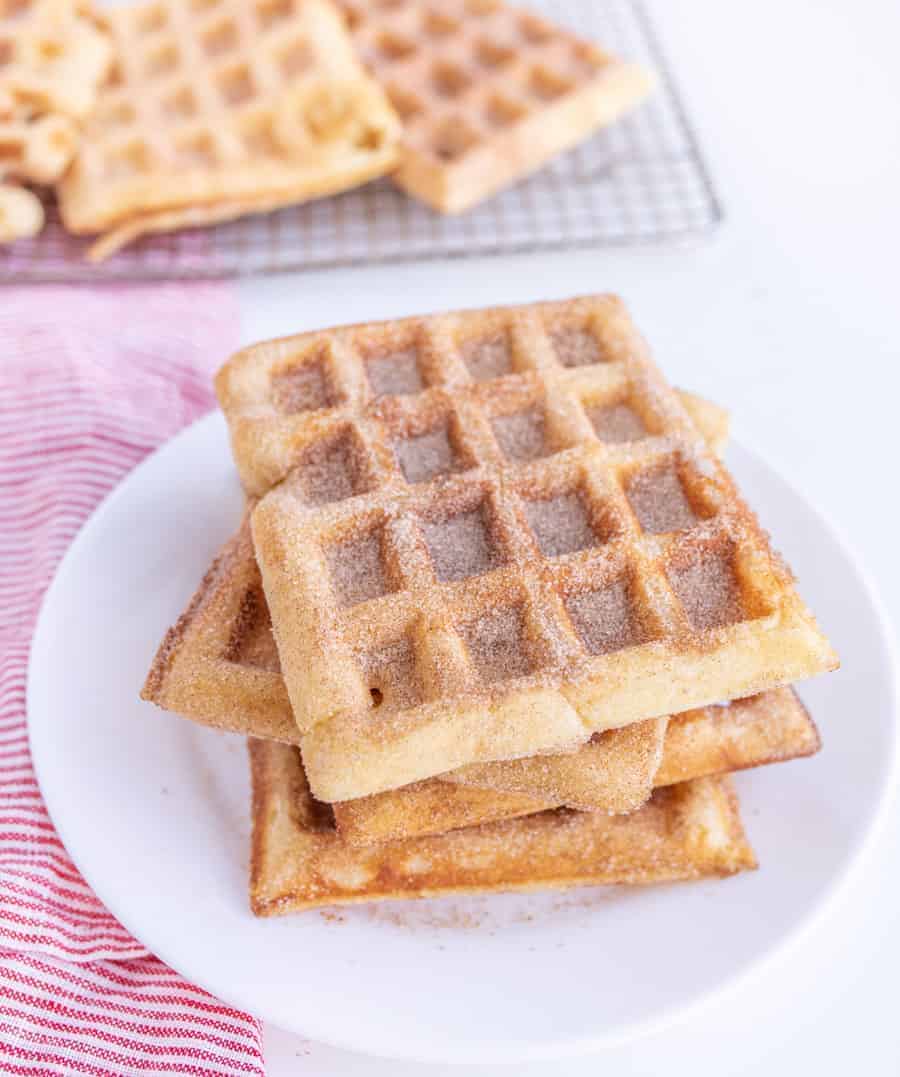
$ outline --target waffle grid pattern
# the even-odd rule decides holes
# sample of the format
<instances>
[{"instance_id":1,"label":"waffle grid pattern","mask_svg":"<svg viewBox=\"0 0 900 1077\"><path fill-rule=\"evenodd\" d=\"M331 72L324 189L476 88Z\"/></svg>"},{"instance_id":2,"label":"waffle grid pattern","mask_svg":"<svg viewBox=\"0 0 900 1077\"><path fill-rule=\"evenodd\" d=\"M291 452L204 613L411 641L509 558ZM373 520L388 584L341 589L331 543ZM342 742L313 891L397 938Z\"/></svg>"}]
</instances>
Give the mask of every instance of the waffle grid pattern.
<instances>
[{"instance_id":1,"label":"waffle grid pattern","mask_svg":"<svg viewBox=\"0 0 900 1077\"><path fill-rule=\"evenodd\" d=\"M486 709L508 718L506 743L467 744L465 759L433 753L431 774L470 762L571 746L597 730L766 687L766 669L784 680L801 675L821 639L749 510L650 361L619 302L604 298L363 326L250 348L226 366L218 385L240 471L252 494L289 476L263 499L253 515L253 534L289 693L304 738L304 759L317 797L342 800L377 790L344 787L354 779L328 758L332 734L339 726L358 757L372 749L387 769L399 764L387 746L393 735L413 739L423 726L453 722L467 706L473 724ZM761 646L748 684L745 667L719 668L729 646L747 649L752 625L765 623L770 641L806 627L807 640L775 658ZM677 673L688 668L699 675L688 699ZM390 781L372 758L366 782ZM631 681L633 677L661 692L654 702ZM390 734L379 728L391 713L401 714ZM399 785L429 775L405 771ZM513 730L515 711L529 715Z\"/></svg>"},{"instance_id":2,"label":"waffle grid pattern","mask_svg":"<svg viewBox=\"0 0 900 1077\"><path fill-rule=\"evenodd\" d=\"M438 209L458 211L472 206L494 191L542 164L548 158L577 143L602 122L610 122L645 96L652 83L648 74L534 14L511 7L498 0L449 0L429 6L417 0L390 0L372 5L355 0L340 0L361 59L385 89L404 122L404 150L395 182Z\"/></svg>"},{"instance_id":3,"label":"waffle grid pattern","mask_svg":"<svg viewBox=\"0 0 900 1077\"><path fill-rule=\"evenodd\" d=\"M190 3L155 1L110 12L109 21L118 60L90 121L75 166L60 188L61 210L71 229L91 232L124 222L134 214L225 199L265 200L281 191L292 192L305 181L325 194L343 185L334 181L350 168L361 169L364 158L383 159L382 173L394 162L389 153L395 122L379 90L364 75L341 24L331 8L312 0L296 6L281 0L229 3L225 0L194 0ZM358 126L349 133L324 131L320 141L308 113L333 85L358 88Z\"/></svg>"},{"instance_id":4,"label":"waffle grid pattern","mask_svg":"<svg viewBox=\"0 0 900 1077\"><path fill-rule=\"evenodd\" d=\"M293 269L573 247L685 241L709 232L722 216L696 144L640 0L531 0L528 8L658 73L658 89L638 110L551 163L534 176L459 217L442 218L385 180L339 196L206 229L153 237L137 243L105 264L89 265L83 259L87 243L64 233L51 206L47 207L49 224L39 238L0 253L0 280L78 280L183 278L240 275Z\"/></svg>"}]
</instances>

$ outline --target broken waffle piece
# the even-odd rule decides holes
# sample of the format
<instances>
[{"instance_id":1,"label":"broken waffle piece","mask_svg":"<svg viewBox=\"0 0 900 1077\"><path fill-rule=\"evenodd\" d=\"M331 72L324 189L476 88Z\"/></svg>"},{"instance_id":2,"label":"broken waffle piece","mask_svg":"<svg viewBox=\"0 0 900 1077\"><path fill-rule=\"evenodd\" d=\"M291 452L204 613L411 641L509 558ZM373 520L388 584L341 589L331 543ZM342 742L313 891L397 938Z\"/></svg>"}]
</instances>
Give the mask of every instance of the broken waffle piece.
<instances>
[{"instance_id":1,"label":"broken waffle piece","mask_svg":"<svg viewBox=\"0 0 900 1077\"><path fill-rule=\"evenodd\" d=\"M490 765L490 787L459 784L472 768L391 791L333 805L336 824L343 840L356 845L415 837L525 815L563 805L572 807L573 789L588 786L594 803L591 809L621 814L635 810L640 805L628 801L627 767L619 766L621 752L614 740L620 730L595 735L591 743L570 757L534 757L547 763L546 774L527 773L528 783L517 784L513 764ZM661 762L650 784L657 787L813 755L821 744L816 727L794 690L782 687L746 699L685 712L668 720ZM606 805L597 804L591 752L606 756ZM546 791L554 785L565 797L535 796L542 786ZM572 782L559 788L566 774L559 763L564 760Z\"/></svg>"},{"instance_id":2,"label":"broken waffle piece","mask_svg":"<svg viewBox=\"0 0 900 1077\"><path fill-rule=\"evenodd\" d=\"M303 740L304 765L314 794L324 801L355 799L467 765L571 749L598 731L764 690L834 667L836 659L745 502L654 365L621 304L610 296L340 328L248 348L228 363L216 381L241 473L253 493L292 473L260 501L252 516L253 539L287 688ZM451 455L426 481L408 481L396 444L443 428ZM474 378L465 361L472 343L506 335L510 372L486 381ZM626 441L598 430L588 411L620 404L634 412L647 435ZM537 451L511 452L494 433L497 418L533 415ZM305 470L334 455L336 473L313 505Z\"/></svg>"},{"instance_id":3,"label":"broken waffle piece","mask_svg":"<svg viewBox=\"0 0 900 1077\"><path fill-rule=\"evenodd\" d=\"M37 235L44 224L44 210L35 194L9 181L51 184L62 175L74 156L79 139L79 125L93 105L99 85L111 62L111 44L88 5L78 0L0 0L0 199L0 244Z\"/></svg>"},{"instance_id":4,"label":"broken waffle piece","mask_svg":"<svg viewBox=\"0 0 900 1077\"><path fill-rule=\"evenodd\" d=\"M95 104L98 88L108 72L112 59L112 46L99 15L84 0L0 0L0 132L4 121L17 119L22 122L45 116L60 116L83 122Z\"/></svg>"},{"instance_id":5,"label":"broken waffle piece","mask_svg":"<svg viewBox=\"0 0 900 1077\"><path fill-rule=\"evenodd\" d=\"M362 0L339 0L360 55L387 92L403 120L404 130L400 164L392 179L411 194L442 212L461 212L538 169L551 158L578 143L626 113L645 97L653 84L649 73L541 18L494 0L444 0L439 5L418 0L394 0L390 3L367 3Z\"/></svg>"},{"instance_id":6,"label":"broken waffle piece","mask_svg":"<svg viewBox=\"0 0 900 1077\"><path fill-rule=\"evenodd\" d=\"M384 93L360 66L338 13L324 0L256 0L248 4L219 0L200 5L184 0L155 0L108 12L119 63L103 87L72 168L58 190L64 224L75 233L110 232L95 250L95 258L109 252L133 235L271 209L341 191L385 173L395 165L400 124Z\"/></svg>"},{"instance_id":7,"label":"broken waffle piece","mask_svg":"<svg viewBox=\"0 0 900 1077\"><path fill-rule=\"evenodd\" d=\"M625 817L561 810L431 836L359 848L343 843L334 827L330 809L311 798L297 749L273 742L250 740L253 821L250 890L251 909L258 916L278 915L316 907L387 899L615 884L648 884L729 875L757 866L741 824L736 797L726 778L706 778L658 791L642 809Z\"/></svg>"},{"instance_id":8,"label":"broken waffle piece","mask_svg":"<svg viewBox=\"0 0 900 1077\"><path fill-rule=\"evenodd\" d=\"M30 191L15 186L0 184L0 243L9 243L20 239L31 238L39 233L44 224L44 211L39 199Z\"/></svg>"}]
</instances>

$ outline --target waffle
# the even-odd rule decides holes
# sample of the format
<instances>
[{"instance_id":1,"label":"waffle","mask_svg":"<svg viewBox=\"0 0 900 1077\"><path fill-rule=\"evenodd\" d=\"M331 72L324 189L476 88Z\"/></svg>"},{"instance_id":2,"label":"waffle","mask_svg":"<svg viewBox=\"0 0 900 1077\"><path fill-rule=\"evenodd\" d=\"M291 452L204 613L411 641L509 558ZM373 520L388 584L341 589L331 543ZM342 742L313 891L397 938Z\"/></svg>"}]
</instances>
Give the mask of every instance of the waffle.
<instances>
[{"instance_id":1,"label":"waffle","mask_svg":"<svg viewBox=\"0 0 900 1077\"><path fill-rule=\"evenodd\" d=\"M78 128L72 120L65 116L49 115L34 119L21 112L6 120L0 118L0 174L37 183L48 184L54 182L65 170L74 155L78 142Z\"/></svg>"},{"instance_id":2,"label":"waffle","mask_svg":"<svg viewBox=\"0 0 900 1077\"><path fill-rule=\"evenodd\" d=\"M598 731L750 694L836 666L836 658L729 476L703 443L679 399L658 373L620 303L612 297L595 298L341 328L260 345L237 354L216 378L239 468L251 492L291 474L260 501L252 516L253 540L311 787L321 801L353 800L473 763L572 749Z\"/></svg>"},{"instance_id":3,"label":"waffle","mask_svg":"<svg viewBox=\"0 0 900 1077\"><path fill-rule=\"evenodd\" d=\"M496 0L431 0L396 0L390 3L368 3L363 0L339 0L361 57L388 93L404 124L402 156L394 180L414 196L443 212L462 211L529 173L630 109L646 95L652 84L649 74L635 65L623 63L601 49L533 15L511 9Z\"/></svg>"},{"instance_id":4,"label":"waffle","mask_svg":"<svg viewBox=\"0 0 900 1077\"><path fill-rule=\"evenodd\" d=\"M297 749L273 742L249 740L253 797L253 826L250 891L251 909L258 916L276 915L315 907L386 899L614 884L646 884L729 875L757 866L743 831L736 799L727 778L706 778L660 790L639 812L615 818L597 813L572 813L563 809L440 835L358 848L343 843L333 825L330 809L311 798Z\"/></svg>"},{"instance_id":5,"label":"waffle","mask_svg":"<svg viewBox=\"0 0 900 1077\"><path fill-rule=\"evenodd\" d=\"M0 183L0 244L30 237L39 234L44 222L44 213L41 203L35 195L25 189Z\"/></svg>"},{"instance_id":6,"label":"waffle","mask_svg":"<svg viewBox=\"0 0 900 1077\"><path fill-rule=\"evenodd\" d=\"M0 135L3 131L3 122L15 118L25 121L36 116L61 116L80 121L85 119L95 104L99 86L106 76L112 60L112 48L99 20L87 4L76 0L0 0Z\"/></svg>"},{"instance_id":7,"label":"waffle","mask_svg":"<svg viewBox=\"0 0 900 1077\"><path fill-rule=\"evenodd\" d=\"M812 755L821 747L817 729L793 690L780 688L744 700L682 713L668 720L661 763L652 783L657 789L695 779ZM452 784L447 780L432 779L389 792L333 805L336 824L343 839L352 845L411 838L527 815L561 805L561 798L539 798L530 793L515 790L515 783L509 781L507 791L499 790L496 772L489 788ZM619 769L610 766L608 793L611 813L631 810L631 806L615 806L614 799L620 792ZM572 782L584 782L585 749L572 759L580 760ZM597 735L591 746L599 746L618 731ZM566 787L568 805L572 807L571 784ZM551 780L560 780L555 765Z\"/></svg>"},{"instance_id":8,"label":"waffle","mask_svg":"<svg viewBox=\"0 0 900 1077\"><path fill-rule=\"evenodd\" d=\"M271 208L343 190L389 171L396 163L399 122L382 91L360 66L338 13L324 0L203 0L155 0L108 13L119 62L103 90L73 166L59 188L61 214L68 230L78 233L134 228L134 221L160 228L167 213L181 224L183 211L228 204Z\"/></svg>"},{"instance_id":9,"label":"waffle","mask_svg":"<svg viewBox=\"0 0 900 1077\"><path fill-rule=\"evenodd\" d=\"M43 227L44 213L40 201L31 192L5 181L14 180L47 184L59 179L75 153L79 134L78 125L94 103L98 87L111 61L111 45L86 6L72 0L0 0L0 244L36 235Z\"/></svg>"},{"instance_id":10,"label":"waffle","mask_svg":"<svg viewBox=\"0 0 900 1077\"><path fill-rule=\"evenodd\" d=\"M246 523L225 547L204 578L187 610L166 636L156 656L142 694L149 701L220 728L288 742L298 742L299 735L285 691L267 607ZM546 757L534 776L534 784L527 788L532 797L555 798L559 803L611 811L633 810L649 797L662 748L665 720L654 720L602 735L603 745L586 744L574 757ZM728 437L728 416L725 410L684 392L680 397L708 442L721 452ZM486 767L502 784L504 768L513 768L512 779L521 785L520 763L500 763ZM474 773L476 783L484 778Z\"/></svg>"}]
</instances>

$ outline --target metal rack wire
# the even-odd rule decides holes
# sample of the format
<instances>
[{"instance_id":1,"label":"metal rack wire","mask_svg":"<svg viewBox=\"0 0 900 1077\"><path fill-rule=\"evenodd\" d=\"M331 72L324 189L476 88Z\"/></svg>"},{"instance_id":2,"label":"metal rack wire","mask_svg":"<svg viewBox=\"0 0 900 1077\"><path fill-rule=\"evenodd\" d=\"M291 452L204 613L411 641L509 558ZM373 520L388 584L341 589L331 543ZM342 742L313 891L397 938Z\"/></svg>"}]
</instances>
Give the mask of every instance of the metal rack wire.
<instances>
[{"instance_id":1,"label":"metal rack wire","mask_svg":"<svg viewBox=\"0 0 900 1077\"><path fill-rule=\"evenodd\" d=\"M0 252L0 282L76 282L227 277L310 268L580 247L683 242L710 232L721 218L721 209L667 65L640 0L529 0L528 6L596 41L623 57L644 63L655 71L660 83L653 97L630 116L548 165L537 174L459 217L443 217L407 196L386 180L335 197L209 228L146 238L99 266L84 261L85 241L66 234L52 206L48 206L48 225L40 237Z\"/></svg>"}]
</instances>

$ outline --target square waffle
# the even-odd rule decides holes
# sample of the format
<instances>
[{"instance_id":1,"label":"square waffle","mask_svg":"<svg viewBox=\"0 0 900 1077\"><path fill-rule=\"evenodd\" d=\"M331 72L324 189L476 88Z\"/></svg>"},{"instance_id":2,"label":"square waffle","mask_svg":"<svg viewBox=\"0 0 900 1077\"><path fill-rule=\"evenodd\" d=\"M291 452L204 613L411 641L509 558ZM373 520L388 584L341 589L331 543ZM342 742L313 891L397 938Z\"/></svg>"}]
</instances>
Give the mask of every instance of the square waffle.
<instances>
[{"instance_id":1,"label":"square waffle","mask_svg":"<svg viewBox=\"0 0 900 1077\"><path fill-rule=\"evenodd\" d=\"M544 756L530 772L518 769L532 760L506 762L468 768L391 791L333 805L335 822L343 838L355 845L418 836L529 814L560 805L616 813L634 810L644 802L651 788L805 756L818 751L819 739L814 725L793 690L782 688L728 704L685 712L665 721L645 723L597 734L575 754ZM247 526L233 537L204 578L192 602L161 645L141 696L145 699L214 727L295 745L301 740L287 697ZM654 725L665 737L633 737L638 726Z\"/></svg>"},{"instance_id":2,"label":"square waffle","mask_svg":"<svg viewBox=\"0 0 900 1077\"><path fill-rule=\"evenodd\" d=\"M729 875L757 866L743 830L734 793L726 778L706 778L659 790L641 810L625 817L571 812L562 809L439 835L358 848L345 844L336 831L330 809L312 799L297 749L274 742L249 740L252 784L252 841L250 897L252 912L263 917L316 907L386 899L614 884L646 884Z\"/></svg>"},{"instance_id":3,"label":"square waffle","mask_svg":"<svg viewBox=\"0 0 900 1077\"><path fill-rule=\"evenodd\" d=\"M157 654L142 693L145 699L217 727L293 743L299 738L282 678L268 611L247 524L227 544L205 576L187 610L167 634ZM665 720L636 723L627 729L598 735L603 744L585 744L574 757L545 757L533 776L533 785L523 787L532 795L575 806L610 811L632 810L648 799L661 754ZM728 437L728 412L691 394L682 393L680 398L709 443L721 454ZM487 771L502 784L506 767L514 770L507 778L522 785L521 762L489 764L473 772L473 782L484 784Z\"/></svg>"},{"instance_id":4,"label":"square waffle","mask_svg":"<svg viewBox=\"0 0 900 1077\"><path fill-rule=\"evenodd\" d=\"M79 153L58 191L65 226L76 233L112 230L100 253L114 249L120 226L128 237L184 220L189 211L196 216L223 214L222 206L266 209L347 189L390 170L396 162L399 123L383 92L361 67L339 14L324 0L152 0L108 13L118 61L88 124Z\"/></svg>"},{"instance_id":5,"label":"square waffle","mask_svg":"<svg viewBox=\"0 0 900 1077\"><path fill-rule=\"evenodd\" d=\"M404 123L403 151L394 180L407 191L440 211L458 213L524 176L629 110L646 95L653 83L648 73L635 65L622 62L600 48L535 16L509 7L497 0L410 0L370 3L360 0L339 0L358 51L368 68L386 90Z\"/></svg>"},{"instance_id":6,"label":"square waffle","mask_svg":"<svg viewBox=\"0 0 900 1077\"><path fill-rule=\"evenodd\" d=\"M342 838L353 845L417 837L522 816L560 806L577 807L577 787L589 783L591 764L588 747L615 760L622 752L611 753L609 739L628 731L612 731L595 736L589 746L570 758L574 763L564 796L549 796L550 787L561 784L560 757L534 757L552 762L543 781L545 796L534 796L539 785L536 774L523 775L529 780L518 786L514 779L502 785L503 770L494 766L489 787L451 783L451 779L467 770L376 795L333 804L335 821ZM779 688L743 700L681 713L668 720L660 765L651 783L657 789L682 782L812 755L821 747L815 726L793 689ZM622 800L622 777L620 767L607 767L609 814L633 811L636 805Z\"/></svg>"},{"instance_id":7,"label":"square waffle","mask_svg":"<svg viewBox=\"0 0 900 1077\"><path fill-rule=\"evenodd\" d=\"M610 296L339 328L258 345L234 356L216 378L239 468L251 493L288 476L265 496L252 514L253 537L286 684L300 730L306 772L316 797L328 801L354 799L467 765L574 748L602 730L768 689L835 666L836 659L755 518L650 359L620 302Z\"/></svg>"}]
</instances>

